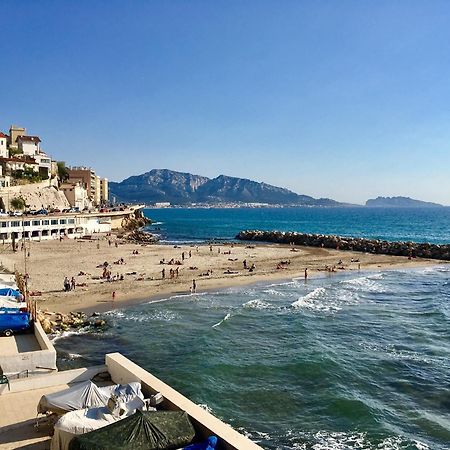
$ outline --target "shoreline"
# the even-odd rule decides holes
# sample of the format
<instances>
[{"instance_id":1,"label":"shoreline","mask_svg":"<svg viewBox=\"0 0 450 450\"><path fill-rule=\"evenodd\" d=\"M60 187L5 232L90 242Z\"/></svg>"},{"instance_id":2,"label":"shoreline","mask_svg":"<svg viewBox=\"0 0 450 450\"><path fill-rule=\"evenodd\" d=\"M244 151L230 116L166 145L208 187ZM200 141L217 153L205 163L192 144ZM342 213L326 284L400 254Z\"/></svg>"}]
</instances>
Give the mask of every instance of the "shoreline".
<instances>
[{"instance_id":1,"label":"shoreline","mask_svg":"<svg viewBox=\"0 0 450 450\"><path fill-rule=\"evenodd\" d=\"M120 302L106 301L97 303L103 306L90 307L77 311L90 315L94 313L98 313L102 314L107 312L138 305L157 303L170 300L173 297L180 296L178 297L194 295L186 291L171 291L164 294L159 294L148 297L124 299ZM323 279L338 278L352 273L357 274L377 273L382 271L413 270L428 267L437 267L442 266L434 260L435 264L420 264L420 259L417 265L411 266L407 266L400 264L397 266L390 266L374 268L365 268L342 271L331 273L316 272L308 275L308 279ZM235 284L234 283L226 284L197 291L197 294L215 293L234 288L249 287L268 286L272 284L282 284L292 282L297 279L304 279L302 273L291 277L275 278L256 280L246 280L243 282ZM448 261L438 261L444 264L449 264Z\"/></svg>"},{"instance_id":2,"label":"shoreline","mask_svg":"<svg viewBox=\"0 0 450 450\"><path fill-rule=\"evenodd\" d=\"M47 241L27 243L27 251L30 255L26 262L29 275L29 290L41 293L36 297L38 308L44 311L66 313L78 311L92 314L164 299L176 295L189 294L192 280L196 280L198 293L215 291L227 288L277 282L290 281L296 278L304 278L304 270L308 267L308 278L337 275L342 273L414 268L449 264L448 261L421 259L417 258L410 260L406 257L368 254L348 251L308 247L298 247L294 250L289 245L260 243L256 245L243 243L188 245L155 244L143 245L124 242L114 236L99 236L98 240L87 241L79 240ZM23 254L2 251L1 264L11 270L15 267L24 274L25 263ZM103 268L102 263L107 262L114 274L123 276L123 281L108 282L101 278ZM73 277L76 282L75 291L63 292L63 276ZM254 273L243 269L243 260L256 266ZM180 277L168 279L169 269L178 270ZM163 257L166 263L171 259L179 260L179 265L161 264ZM336 272L330 273L325 271L326 266L337 266ZM161 272L164 268L166 272L166 278L162 279ZM111 299L114 291L115 300ZM125 263L119 264L121 258Z\"/></svg>"}]
</instances>

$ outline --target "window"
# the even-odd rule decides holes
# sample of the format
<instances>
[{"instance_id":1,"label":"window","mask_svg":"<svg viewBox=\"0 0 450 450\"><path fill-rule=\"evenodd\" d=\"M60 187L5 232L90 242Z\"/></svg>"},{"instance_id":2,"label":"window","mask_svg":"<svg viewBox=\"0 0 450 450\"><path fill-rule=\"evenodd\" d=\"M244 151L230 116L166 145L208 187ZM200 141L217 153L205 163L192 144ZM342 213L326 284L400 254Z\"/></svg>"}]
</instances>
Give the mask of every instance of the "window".
<instances>
[{"instance_id":1,"label":"window","mask_svg":"<svg viewBox=\"0 0 450 450\"><path fill-rule=\"evenodd\" d=\"M30 226L30 223L32 222L28 221L24 221L23 224L24 228L26 226Z\"/></svg>"},{"instance_id":2,"label":"window","mask_svg":"<svg viewBox=\"0 0 450 450\"><path fill-rule=\"evenodd\" d=\"M66 219L60 219L60 224L66 224Z\"/></svg>"},{"instance_id":3,"label":"window","mask_svg":"<svg viewBox=\"0 0 450 450\"><path fill-rule=\"evenodd\" d=\"M71 218L72 219L68 219L68 223L70 224L74 224L75 223L75 219Z\"/></svg>"},{"instance_id":4,"label":"window","mask_svg":"<svg viewBox=\"0 0 450 450\"><path fill-rule=\"evenodd\" d=\"M12 221L11 224L12 227L18 227L20 226L20 222L18 221Z\"/></svg>"},{"instance_id":5,"label":"window","mask_svg":"<svg viewBox=\"0 0 450 450\"><path fill-rule=\"evenodd\" d=\"M43 220L42 223L44 225L49 225L50 221L49 223L49 220Z\"/></svg>"},{"instance_id":6,"label":"window","mask_svg":"<svg viewBox=\"0 0 450 450\"><path fill-rule=\"evenodd\" d=\"M7 227L8 227L9 223L10 222L1 222L1 226L2 228Z\"/></svg>"},{"instance_id":7,"label":"window","mask_svg":"<svg viewBox=\"0 0 450 450\"><path fill-rule=\"evenodd\" d=\"M58 220L56 219L52 219L51 221L51 225L57 225L58 224Z\"/></svg>"},{"instance_id":8,"label":"window","mask_svg":"<svg viewBox=\"0 0 450 450\"><path fill-rule=\"evenodd\" d=\"M39 226L40 224L40 220L33 220L32 223L33 226Z\"/></svg>"}]
</instances>

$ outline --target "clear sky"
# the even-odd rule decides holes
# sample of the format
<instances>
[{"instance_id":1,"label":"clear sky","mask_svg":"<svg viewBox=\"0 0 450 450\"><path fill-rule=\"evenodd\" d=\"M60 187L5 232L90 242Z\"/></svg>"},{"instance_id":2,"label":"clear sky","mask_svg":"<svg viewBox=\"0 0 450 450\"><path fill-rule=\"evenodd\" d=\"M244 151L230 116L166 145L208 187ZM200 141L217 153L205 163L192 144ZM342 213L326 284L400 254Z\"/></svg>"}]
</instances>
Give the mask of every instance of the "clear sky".
<instances>
[{"instance_id":1,"label":"clear sky","mask_svg":"<svg viewBox=\"0 0 450 450\"><path fill-rule=\"evenodd\" d=\"M68 1L2 0L0 34L0 130L7 131L11 123L27 127L28 133L41 136L43 148L56 159L75 165L92 165L100 175L116 181L160 167L214 177L220 174L249 178L293 189L298 193L359 203L378 195L403 195L450 205L450 1L275 0L215 1L178 0L144 1L86 0Z\"/></svg>"}]
</instances>

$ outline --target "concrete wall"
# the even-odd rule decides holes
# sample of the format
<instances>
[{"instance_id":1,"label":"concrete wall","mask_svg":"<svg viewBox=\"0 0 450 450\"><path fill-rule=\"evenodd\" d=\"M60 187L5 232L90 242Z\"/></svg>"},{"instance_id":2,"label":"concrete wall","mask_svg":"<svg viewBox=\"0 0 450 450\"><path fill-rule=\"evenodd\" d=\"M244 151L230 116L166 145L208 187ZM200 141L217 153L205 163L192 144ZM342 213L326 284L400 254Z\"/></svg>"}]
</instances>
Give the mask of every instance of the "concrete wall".
<instances>
[{"instance_id":1,"label":"concrete wall","mask_svg":"<svg viewBox=\"0 0 450 450\"><path fill-rule=\"evenodd\" d=\"M27 391L32 390L80 382L90 380L97 374L108 371L106 365L99 365L86 368L73 369L49 374L32 376L27 378L14 379L10 381L9 385L0 385L0 395L6 395L10 393Z\"/></svg>"},{"instance_id":2,"label":"concrete wall","mask_svg":"<svg viewBox=\"0 0 450 450\"><path fill-rule=\"evenodd\" d=\"M148 395L159 392L164 396L163 409L182 410L187 412L198 434L204 439L211 435L216 435L219 439L220 444L219 449L234 450L261 450L261 447L250 440L194 403L172 388L119 353L106 354L106 365L113 381L122 384L140 380L144 394Z\"/></svg>"},{"instance_id":3,"label":"concrete wall","mask_svg":"<svg viewBox=\"0 0 450 450\"><path fill-rule=\"evenodd\" d=\"M39 372L53 370L57 370L56 361L56 351L51 343L48 339L40 324L35 321L34 328L34 335L41 349L42 350L19 353L15 353L10 355L0 355L0 366L4 374L16 374L24 371Z\"/></svg>"}]
</instances>

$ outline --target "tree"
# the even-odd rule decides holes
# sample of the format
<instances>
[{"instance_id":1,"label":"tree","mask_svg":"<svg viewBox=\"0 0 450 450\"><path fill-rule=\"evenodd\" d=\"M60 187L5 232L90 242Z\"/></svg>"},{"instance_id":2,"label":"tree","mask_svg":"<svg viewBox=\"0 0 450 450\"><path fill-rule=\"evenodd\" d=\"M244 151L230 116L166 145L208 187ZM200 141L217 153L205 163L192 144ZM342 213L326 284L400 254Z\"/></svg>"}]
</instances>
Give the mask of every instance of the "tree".
<instances>
[{"instance_id":1,"label":"tree","mask_svg":"<svg viewBox=\"0 0 450 450\"><path fill-rule=\"evenodd\" d=\"M21 197L16 197L11 200L10 205L13 209L17 210L21 210L25 209L26 205L25 200Z\"/></svg>"},{"instance_id":2,"label":"tree","mask_svg":"<svg viewBox=\"0 0 450 450\"><path fill-rule=\"evenodd\" d=\"M68 169L67 168L64 161L59 161L57 162L58 172L58 177L61 182L62 182L66 181L69 177Z\"/></svg>"}]
</instances>

